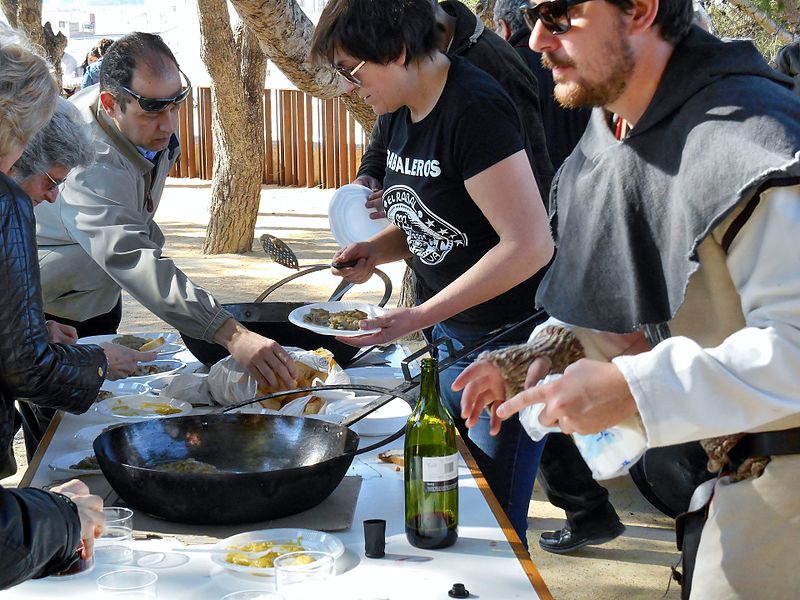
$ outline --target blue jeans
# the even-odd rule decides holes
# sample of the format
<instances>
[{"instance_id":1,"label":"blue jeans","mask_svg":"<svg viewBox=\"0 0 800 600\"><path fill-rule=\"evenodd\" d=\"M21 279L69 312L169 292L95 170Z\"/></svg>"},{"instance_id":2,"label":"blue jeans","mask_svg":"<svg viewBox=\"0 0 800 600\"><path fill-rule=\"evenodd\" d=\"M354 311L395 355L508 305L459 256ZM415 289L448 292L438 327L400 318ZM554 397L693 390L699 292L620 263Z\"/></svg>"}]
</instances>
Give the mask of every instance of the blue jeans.
<instances>
[{"instance_id":1,"label":"blue jeans","mask_svg":"<svg viewBox=\"0 0 800 600\"><path fill-rule=\"evenodd\" d=\"M451 386L456 377L485 350L492 350L515 344L525 343L535 324L513 331L500 341L495 341L475 353L471 353L440 373L441 396L452 415L460 433L500 505L504 510L523 543L527 549L527 515L538 466L546 439L535 443L525 432L516 416L504 422L497 436L490 436L490 416L483 411L477 425L468 430L460 416L461 393L452 391ZM437 324L432 330L433 339L448 337L452 340L456 352L486 337L489 333L466 331L451 325ZM438 358L441 362L450 355L446 346L442 345L438 347Z\"/></svg>"}]
</instances>

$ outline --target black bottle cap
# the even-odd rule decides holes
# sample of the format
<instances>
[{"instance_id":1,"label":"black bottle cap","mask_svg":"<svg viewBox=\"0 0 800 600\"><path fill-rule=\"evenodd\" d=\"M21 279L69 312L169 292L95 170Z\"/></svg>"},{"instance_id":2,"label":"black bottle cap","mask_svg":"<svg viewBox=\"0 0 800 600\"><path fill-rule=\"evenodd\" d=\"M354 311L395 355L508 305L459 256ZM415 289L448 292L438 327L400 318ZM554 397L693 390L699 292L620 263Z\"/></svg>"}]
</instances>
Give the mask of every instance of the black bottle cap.
<instances>
[{"instance_id":1,"label":"black bottle cap","mask_svg":"<svg viewBox=\"0 0 800 600\"><path fill-rule=\"evenodd\" d=\"M451 589L449 590L448 595L453 598L467 598L471 595L463 583L454 583Z\"/></svg>"},{"instance_id":2,"label":"black bottle cap","mask_svg":"<svg viewBox=\"0 0 800 600\"><path fill-rule=\"evenodd\" d=\"M385 555L385 531L386 521L382 519L370 519L363 522L365 543L365 556L369 558L383 558Z\"/></svg>"}]
</instances>

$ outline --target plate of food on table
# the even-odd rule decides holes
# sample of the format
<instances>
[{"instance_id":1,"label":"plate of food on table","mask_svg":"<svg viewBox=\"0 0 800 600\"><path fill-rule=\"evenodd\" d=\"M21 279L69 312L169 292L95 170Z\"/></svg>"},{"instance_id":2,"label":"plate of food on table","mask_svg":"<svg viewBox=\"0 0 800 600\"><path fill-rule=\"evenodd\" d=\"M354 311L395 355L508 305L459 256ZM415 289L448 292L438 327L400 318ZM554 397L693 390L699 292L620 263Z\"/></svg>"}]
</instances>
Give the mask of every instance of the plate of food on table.
<instances>
[{"instance_id":1,"label":"plate of food on table","mask_svg":"<svg viewBox=\"0 0 800 600\"><path fill-rule=\"evenodd\" d=\"M338 559L345 551L344 545L337 537L325 532L298 528L276 528L242 533L220 540L212 548L220 551L211 556L212 562L228 570L258 576L274 576L273 560L282 554L305 551L327 553Z\"/></svg>"},{"instance_id":2,"label":"plate of food on table","mask_svg":"<svg viewBox=\"0 0 800 600\"><path fill-rule=\"evenodd\" d=\"M151 395L139 395L135 396L129 396L113 397L98 403L95 410L104 415L122 419L135 420L141 420L155 418L183 416L192 412L192 405L188 402L180 400Z\"/></svg>"},{"instance_id":3,"label":"plate of food on table","mask_svg":"<svg viewBox=\"0 0 800 600\"><path fill-rule=\"evenodd\" d=\"M347 337L357 336L379 332L381 329L360 329L359 324L362 320L384 315L387 311L379 306L365 302L353 301L340 301L336 302L323 302L304 305L299 307L291 312L288 317L289 321L295 325L312 331L318 334Z\"/></svg>"},{"instance_id":4,"label":"plate of food on table","mask_svg":"<svg viewBox=\"0 0 800 600\"><path fill-rule=\"evenodd\" d=\"M160 359L152 361L139 363L134 373L125 379L128 382L135 382L147 384L151 380L164 375L177 372L187 365L182 361L174 359Z\"/></svg>"},{"instance_id":5,"label":"plate of food on table","mask_svg":"<svg viewBox=\"0 0 800 600\"><path fill-rule=\"evenodd\" d=\"M160 332L139 332L137 333L115 334L91 336L80 338L76 343L81 344L90 344L113 343L144 352L154 351L158 353L158 358L165 358L185 349L185 346L178 342L179 338L176 333Z\"/></svg>"},{"instance_id":6,"label":"plate of food on table","mask_svg":"<svg viewBox=\"0 0 800 600\"><path fill-rule=\"evenodd\" d=\"M124 425L124 422L115 422L113 423L103 423L82 428L77 431L74 436L75 439L81 442L88 443L90 446L98 436L108 430Z\"/></svg>"},{"instance_id":7,"label":"plate of food on table","mask_svg":"<svg viewBox=\"0 0 800 600\"><path fill-rule=\"evenodd\" d=\"M101 472L98 462L94 454L91 450L84 450L60 455L52 460L48 465L51 469L75 475L89 475L100 474Z\"/></svg>"}]
</instances>

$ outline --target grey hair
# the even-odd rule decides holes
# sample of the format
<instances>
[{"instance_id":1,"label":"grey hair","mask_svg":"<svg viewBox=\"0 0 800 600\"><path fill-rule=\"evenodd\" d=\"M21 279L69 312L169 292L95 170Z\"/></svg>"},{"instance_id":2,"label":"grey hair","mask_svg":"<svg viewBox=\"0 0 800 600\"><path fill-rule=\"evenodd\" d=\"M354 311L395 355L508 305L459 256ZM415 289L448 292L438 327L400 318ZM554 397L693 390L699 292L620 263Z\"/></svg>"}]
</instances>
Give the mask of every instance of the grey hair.
<instances>
[{"instance_id":1,"label":"grey hair","mask_svg":"<svg viewBox=\"0 0 800 600\"><path fill-rule=\"evenodd\" d=\"M0 156L6 155L25 143L52 117L58 92L56 83L50 72L50 67L46 60L19 34L0 22Z\"/></svg>"},{"instance_id":2,"label":"grey hair","mask_svg":"<svg viewBox=\"0 0 800 600\"><path fill-rule=\"evenodd\" d=\"M512 35L523 30L528 30L528 26L524 21L519 11L520 7L528 3L524 0L496 0L494 11L494 20L497 25L500 19L504 20L510 28Z\"/></svg>"},{"instance_id":3,"label":"grey hair","mask_svg":"<svg viewBox=\"0 0 800 600\"><path fill-rule=\"evenodd\" d=\"M58 165L69 169L90 164L93 158L91 146L91 138L77 108L67 100L59 97L57 100L56 111L48 123L31 138L19 160L15 164L11 175L20 183L30 177Z\"/></svg>"}]
</instances>

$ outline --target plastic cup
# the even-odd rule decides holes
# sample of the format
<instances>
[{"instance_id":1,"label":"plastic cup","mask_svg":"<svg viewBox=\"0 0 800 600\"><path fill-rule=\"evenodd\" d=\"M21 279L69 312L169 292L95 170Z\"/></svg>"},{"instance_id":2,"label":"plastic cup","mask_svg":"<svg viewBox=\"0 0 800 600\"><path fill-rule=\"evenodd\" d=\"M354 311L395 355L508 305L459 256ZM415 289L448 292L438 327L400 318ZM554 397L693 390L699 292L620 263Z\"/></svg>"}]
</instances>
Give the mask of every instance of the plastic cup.
<instances>
[{"instance_id":1,"label":"plastic cup","mask_svg":"<svg viewBox=\"0 0 800 600\"><path fill-rule=\"evenodd\" d=\"M156 584L158 577L154 572L143 569L123 569L110 572L98 577L96 582L97 588L102 597L111 597L115 599L157 599Z\"/></svg>"},{"instance_id":2,"label":"plastic cup","mask_svg":"<svg viewBox=\"0 0 800 600\"><path fill-rule=\"evenodd\" d=\"M98 564L128 564L132 563L133 553L131 545L133 529L133 510L122 507L107 507L103 509L105 520L104 531L101 537L95 541L95 556Z\"/></svg>"},{"instance_id":3,"label":"plastic cup","mask_svg":"<svg viewBox=\"0 0 800 600\"><path fill-rule=\"evenodd\" d=\"M298 551L279 556L274 560L275 584L277 593L285 600L306 600L310 598L323 598L330 594L326 584L333 574L335 559L331 554L313 551Z\"/></svg>"}]
</instances>

